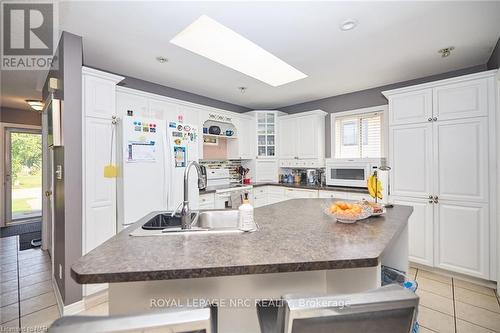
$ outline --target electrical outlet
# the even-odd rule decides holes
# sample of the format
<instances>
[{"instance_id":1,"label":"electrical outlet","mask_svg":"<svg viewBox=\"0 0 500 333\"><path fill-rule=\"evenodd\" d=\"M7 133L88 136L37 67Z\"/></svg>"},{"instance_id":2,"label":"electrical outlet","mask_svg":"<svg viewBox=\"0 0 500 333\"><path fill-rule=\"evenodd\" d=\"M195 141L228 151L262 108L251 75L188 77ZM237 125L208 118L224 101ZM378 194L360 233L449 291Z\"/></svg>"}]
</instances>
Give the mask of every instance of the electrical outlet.
<instances>
[{"instance_id":1,"label":"electrical outlet","mask_svg":"<svg viewBox=\"0 0 500 333\"><path fill-rule=\"evenodd\" d=\"M63 265L59 264L59 279L63 280L62 279L62 266Z\"/></svg>"}]
</instances>

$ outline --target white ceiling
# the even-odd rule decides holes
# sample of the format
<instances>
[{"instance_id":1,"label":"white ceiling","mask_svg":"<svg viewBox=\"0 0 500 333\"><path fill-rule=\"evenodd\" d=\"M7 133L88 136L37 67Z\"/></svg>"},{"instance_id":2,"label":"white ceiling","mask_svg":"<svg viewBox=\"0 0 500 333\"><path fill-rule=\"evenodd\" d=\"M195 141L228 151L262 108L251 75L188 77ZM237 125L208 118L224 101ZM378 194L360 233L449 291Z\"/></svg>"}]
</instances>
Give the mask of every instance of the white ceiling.
<instances>
[{"instance_id":1,"label":"white ceiling","mask_svg":"<svg viewBox=\"0 0 500 333\"><path fill-rule=\"evenodd\" d=\"M85 64L251 108L275 108L426 76L486 63L500 34L500 2L448 2L263 2L146 2L114 1L106 2L73 1L59 3L60 29L83 36ZM273 87L169 43L174 36L204 13L249 39L308 75L307 78L278 87ZM356 30L340 32L339 24L350 17L360 22ZM437 50L452 45L456 48L449 58L441 58ZM161 55L170 59L165 65L158 63L155 58ZM249 87L244 95L238 91L239 86Z\"/></svg>"}]
</instances>

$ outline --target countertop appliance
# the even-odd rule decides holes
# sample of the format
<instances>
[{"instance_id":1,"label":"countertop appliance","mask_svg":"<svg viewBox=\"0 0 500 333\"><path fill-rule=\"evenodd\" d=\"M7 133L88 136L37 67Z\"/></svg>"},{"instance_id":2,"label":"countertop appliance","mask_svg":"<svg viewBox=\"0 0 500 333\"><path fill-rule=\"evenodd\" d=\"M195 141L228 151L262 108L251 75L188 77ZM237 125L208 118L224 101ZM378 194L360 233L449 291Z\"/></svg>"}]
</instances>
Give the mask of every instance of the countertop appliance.
<instances>
[{"instance_id":1,"label":"countertop appliance","mask_svg":"<svg viewBox=\"0 0 500 333\"><path fill-rule=\"evenodd\" d=\"M307 183L311 185L313 185L317 184L317 171L314 169L307 169L306 172Z\"/></svg>"},{"instance_id":2,"label":"countertop appliance","mask_svg":"<svg viewBox=\"0 0 500 333\"><path fill-rule=\"evenodd\" d=\"M118 204L119 220L124 227L135 222L153 211L164 210L175 210L183 200L183 177L185 168L190 161L198 161L198 132L196 127L181 122L147 118L136 116L126 116L123 120L121 129L122 145L122 164L122 177L118 178ZM196 173L192 171L189 181L190 187L189 198L192 209L198 209L199 194ZM176 117L172 113L171 118Z\"/></svg>"},{"instance_id":3,"label":"countertop appliance","mask_svg":"<svg viewBox=\"0 0 500 333\"><path fill-rule=\"evenodd\" d=\"M368 179L374 170L379 168L381 166L385 165L385 158L380 158L376 159L326 159L326 185L333 186L343 186L350 187L367 188L367 183Z\"/></svg>"}]
</instances>

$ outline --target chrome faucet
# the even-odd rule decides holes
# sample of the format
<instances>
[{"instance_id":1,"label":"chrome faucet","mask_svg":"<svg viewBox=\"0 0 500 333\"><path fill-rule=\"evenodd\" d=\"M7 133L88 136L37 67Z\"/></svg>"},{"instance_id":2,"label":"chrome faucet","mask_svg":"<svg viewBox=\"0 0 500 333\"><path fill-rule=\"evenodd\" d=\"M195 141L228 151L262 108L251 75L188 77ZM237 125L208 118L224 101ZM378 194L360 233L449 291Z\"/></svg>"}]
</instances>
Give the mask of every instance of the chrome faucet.
<instances>
[{"instance_id":1,"label":"chrome faucet","mask_svg":"<svg viewBox=\"0 0 500 333\"><path fill-rule=\"evenodd\" d=\"M181 229L191 229L191 210L189 206L189 173L193 165L196 169L198 174L198 188L203 189L206 185L205 180L202 176L202 171L200 166L197 161L192 161L188 163L185 169L184 176L184 198L181 209L180 213L181 221Z\"/></svg>"}]
</instances>

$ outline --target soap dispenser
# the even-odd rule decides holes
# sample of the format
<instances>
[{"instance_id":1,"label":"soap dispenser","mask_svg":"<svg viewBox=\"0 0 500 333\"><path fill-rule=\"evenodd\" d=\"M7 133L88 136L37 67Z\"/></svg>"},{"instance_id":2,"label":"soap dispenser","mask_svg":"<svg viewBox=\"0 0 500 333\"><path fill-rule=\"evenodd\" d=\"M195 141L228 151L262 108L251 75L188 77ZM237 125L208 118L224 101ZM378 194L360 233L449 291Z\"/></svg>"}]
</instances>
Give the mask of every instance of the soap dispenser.
<instances>
[{"instance_id":1,"label":"soap dispenser","mask_svg":"<svg viewBox=\"0 0 500 333\"><path fill-rule=\"evenodd\" d=\"M254 207L249 203L248 194L249 193L245 193L245 197L243 201L242 205L239 206L239 229L243 231L255 231L256 229L256 225L254 219Z\"/></svg>"}]
</instances>

